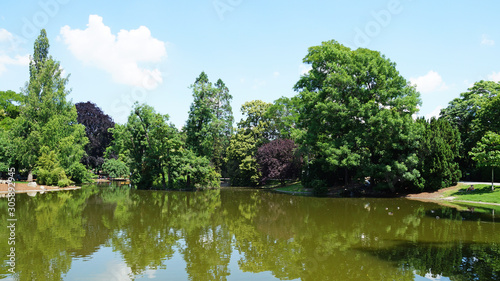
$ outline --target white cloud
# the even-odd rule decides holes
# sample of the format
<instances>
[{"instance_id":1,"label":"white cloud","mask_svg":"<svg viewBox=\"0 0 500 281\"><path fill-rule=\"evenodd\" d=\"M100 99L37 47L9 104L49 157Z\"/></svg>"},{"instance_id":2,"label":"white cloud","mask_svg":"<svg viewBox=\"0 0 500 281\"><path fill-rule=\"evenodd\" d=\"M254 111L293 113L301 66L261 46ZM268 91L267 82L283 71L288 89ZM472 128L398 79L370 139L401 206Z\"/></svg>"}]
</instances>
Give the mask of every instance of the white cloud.
<instances>
[{"instance_id":1,"label":"white cloud","mask_svg":"<svg viewBox=\"0 0 500 281\"><path fill-rule=\"evenodd\" d=\"M273 73L274 78L275 77L276 77L280 76L280 72L276 71Z\"/></svg>"},{"instance_id":2,"label":"white cloud","mask_svg":"<svg viewBox=\"0 0 500 281\"><path fill-rule=\"evenodd\" d=\"M312 69L312 65L310 64L301 64L299 67L299 72L301 76L304 75L308 74L308 72Z\"/></svg>"},{"instance_id":3,"label":"white cloud","mask_svg":"<svg viewBox=\"0 0 500 281\"><path fill-rule=\"evenodd\" d=\"M29 55L25 55L23 56L17 55L13 58L9 56L4 54L0 54L0 75L7 70L7 65L20 65L25 66L29 65Z\"/></svg>"},{"instance_id":4,"label":"white cloud","mask_svg":"<svg viewBox=\"0 0 500 281\"><path fill-rule=\"evenodd\" d=\"M438 118L440 114L440 113L443 108L442 106L440 106L436 107L431 113L425 115L425 119L429 120L430 119L433 117Z\"/></svg>"},{"instance_id":5,"label":"white cloud","mask_svg":"<svg viewBox=\"0 0 500 281\"><path fill-rule=\"evenodd\" d=\"M149 266L144 273L144 275L146 275L148 279L155 279L157 278L156 273L157 270L150 269Z\"/></svg>"},{"instance_id":6,"label":"white cloud","mask_svg":"<svg viewBox=\"0 0 500 281\"><path fill-rule=\"evenodd\" d=\"M112 34L110 28L103 24L103 18L97 15L90 15L86 30L72 29L68 26L61 27L60 32L65 43L76 58L87 64L95 66L111 74L114 81L123 84L142 87L149 89L153 89L163 82L162 75L160 71L156 68L141 67L140 63L158 63L167 56L165 42L159 40L151 36L150 30L146 26L141 26L137 29L131 30L120 30L117 35Z\"/></svg>"},{"instance_id":7,"label":"white cloud","mask_svg":"<svg viewBox=\"0 0 500 281\"><path fill-rule=\"evenodd\" d=\"M11 53L12 49L6 53L6 50L10 50L3 44L8 42L10 44L14 38L10 32L5 29L0 29L0 75L4 73L7 69L7 65L18 65L25 66L29 65L29 54L23 55L16 55L12 56L7 53Z\"/></svg>"},{"instance_id":8,"label":"white cloud","mask_svg":"<svg viewBox=\"0 0 500 281\"><path fill-rule=\"evenodd\" d=\"M108 280L112 281L117 280L115 281L122 280L132 280L133 274L132 270L125 264L121 262L119 262L115 260L112 260L106 263L106 269L104 272L95 274L95 280Z\"/></svg>"},{"instance_id":9,"label":"white cloud","mask_svg":"<svg viewBox=\"0 0 500 281\"><path fill-rule=\"evenodd\" d=\"M500 82L500 72L492 72L491 74L487 76L489 78L487 79L493 81L497 82Z\"/></svg>"},{"instance_id":10,"label":"white cloud","mask_svg":"<svg viewBox=\"0 0 500 281\"><path fill-rule=\"evenodd\" d=\"M485 34L483 34L482 37L481 45L490 46L491 46L495 45L495 41L489 38L489 36Z\"/></svg>"},{"instance_id":11,"label":"white cloud","mask_svg":"<svg viewBox=\"0 0 500 281\"><path fill-rule=\"evenodd\" d=\"M441 76L436 72L431 70L426 75L415 78L410 78L410 80L411 84L416 85L419 92L424 94L448 89L448 87L444 82Z\"/></svg>"},{"instance_id":12,"label":"white cloud","mask_svg":"<svg viewBox=\"0 0 500 281\"><path fill-rule=\"evenodd\" d=\"M9 41L13 39L13 35L8 31L6 29L0 28L0 42L4 42Z\"/></svg>"}]
</instances>

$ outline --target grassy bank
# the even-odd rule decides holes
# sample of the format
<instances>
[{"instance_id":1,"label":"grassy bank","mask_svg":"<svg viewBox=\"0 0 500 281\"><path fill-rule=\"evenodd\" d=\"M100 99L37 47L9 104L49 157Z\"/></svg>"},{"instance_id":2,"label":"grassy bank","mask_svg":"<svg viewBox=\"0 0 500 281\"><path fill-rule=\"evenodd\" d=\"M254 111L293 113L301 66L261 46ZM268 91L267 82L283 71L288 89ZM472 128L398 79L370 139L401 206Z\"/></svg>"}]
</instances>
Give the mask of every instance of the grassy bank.
<instances>
[{"instance_id":1,"label":"grassy bank","mask_svg":"<svg viewBox=\"0 0 500 281\"><path fill-rule=\"evenodd\" d=\"M275 188L274 189L274 190L282 192L301 192L299 193L306 192L310 192L310 190L306 190L303 186L301 182L295 182L288 184L288 185Z\"/></svg>"},{"instance_id":2,"label":"grassy bank","mask_svg":"<svg viewBox=\"0 0 500 281\"><path fill-rule=\"evenodd\" d=\"M458 190L451 190L444 195L447 197L453 197L453 201L467 201L476 202L493 203L500 204L500 187L497 186L493 192L490 184L479 184L474 186L474 190L470 191L466 191L469 186L464 185L460 185Z\"/></svg>"}]
</instances>

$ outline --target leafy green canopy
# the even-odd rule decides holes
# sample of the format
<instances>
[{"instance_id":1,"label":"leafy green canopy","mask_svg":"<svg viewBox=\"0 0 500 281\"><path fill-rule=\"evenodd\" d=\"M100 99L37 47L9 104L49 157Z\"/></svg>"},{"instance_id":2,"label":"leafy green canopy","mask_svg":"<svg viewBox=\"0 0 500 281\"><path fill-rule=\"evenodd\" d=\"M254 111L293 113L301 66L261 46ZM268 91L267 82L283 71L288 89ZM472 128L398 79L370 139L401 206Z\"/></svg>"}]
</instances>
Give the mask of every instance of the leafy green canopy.
<instances>
[{"instance_id":1,"label":"leafy green canopy","mask_svg":"<svg viewBox=\"0 0 500 281\"><path fill-rule=\"evenodd\" d=\"M475 162L480 166L492 167L492 190L494 185L494 167L500 168L500 135L493 132L487 132L484 136L471 151L470 154Z\"/></svg>"},{"instance_id":2,"label":"leafy green canopy","mask_svg":"<svg viewBox=\"0 0 500 281\"><path fill-rule=\"evenodd\" d=\"M22 100L23 96L13 91L0 91L0 177L2 173L7 173L9 168L15 166L15 160L13 156L13 151L15 147L12 142L9 135L15 120L19 115L20 111L20 104Z\"/></svg>"},{"instance_id":3,"label":"leafy green canopy","mask_svg":"<svg viewBox=\"0 0 500 281\"><path fill-rule=\"evenodd\" d=\"M457 160L459 157L460 135L457 129L451 125L449 121L443 118L438 119L432 118L428 123L424 118L416 121L423 126L423 133L420 142L419 157L421 165L420 170L422 174L424 188L427 190L436 190L451 186L457 183L461 176L461 174Z\"/></svg>"},{"instance_id":4,"label":"leafy green canopy","mask_svg":"<svg viewBox=\"0 0 500 281\"><path fill-rule=\"evenodd\" d=\"M500 83L491 81L478 81L466 92L461 94L460 97L455 99L449 103L448 107L442 110L441 116L449 121L459 130L462 144L460 151L461 158L460 165L463 172L467 171L469 172L474 169L474 163L472 159L472 155L469 153L476 144L484 136L487 131L500 132L500 113L499 109L500 101Z\"/></svg>"},{"instance_id":5,"label":"leafy green canopy","mask_svg":"<svg viewBox=\"0 0 500 281\"><path fill-rule=\"evenodd\" d=\"M123 159L128 165L131 175L131 181L134 186L144 189L160 185L164 188L185 187L217 187L219 183L219 174L215 172L206 158L197 156L189 150L185 149L185 144L182 140L180 134L173 124L168 124L168 115L162 115L155 112L153 108L147 105L136 104L128 118L127 125L117 125L111 130L113 134L113 145L108 151L108 155L112 149L119 155L119 159Z\"/></svg>"},{"instance_id":6,"label":"leafy green canopy","mask_svg":"<svg viewBox=\"0 0 500 281\"><path fill-rule=\"evenodd\" d=\"M246 134L250 134L257 142L257 147L272 140L274 136L274 128L271 127L272 118L267 114L268 110L271 108L272 104L264 102L260 100L252 100L254 101L245 102L241 107L241 111L242 115L246 117L238 122L238 128Z\"/></svg>"},{"instance_id":7,"label":"leafy green canopy","mask_svg":"<svg viewBox=\"0 0 500 281\"><path fill-rule=\"evenodd\" d=\"M189 116L184 129L186 133L186 141L187 147L193 151L198 156L203 157L207 157L219 173L222 169L225 149L229 143L233 128L233 115L230 103L232 99L228 89L220 78L214 86L203 71L191 87L193 91L193 102L190 107Z\"/></svg>"},{"instance_id":8,"label":"leafy green canopy","mask_svg":"<svg viewBox=\"0 0 500 281\"><path fill-rule=\"evenodd\" d=\"M277 136L273 122L274 118L269 113L272 104L264 102L260 100L245 102L241 107L241 112L244 117L238 124L238 131L231 139L226 152L226 160L228 168L228 172L232 185L243 186L254 186L258 184L261 176L256 158L257 149L264 144L268 143Z\"/></svg>"},{"instance_id":9,"label":"leafy green canopy","mask_svg":"<svg viewBox=\"0 0 500 281\"><path fill-rule=\"evenodd\" d=\"M228 147L226 159L228 167L228 173L233 185L246 186L253 186L258 184L259 182L264 183L263 177L269 177L261 173L261 169L256 158L258 149L275 140L291 138L295 140L303 131L297 127L297 122L300 110L300 100L296 97L290 98L283 97L272 103L267 103L260 100L255 100L244 103L241 108L242 115L244 116L238 124L238 133L232 137Z\"/></svg>"},{"instance_id":10,"label":"leafy green canopy","mask_svg":"<svg viewBox=\"0 0 500 281\"><path fill-rule=\"evenodd\" d=\"M301 105L300 100L297 96L291 97L293 98L282 97L274 101L272 105L268 108L265 113L265 117L270 121L270 135L273 137L270 139L288 139L297 140L302 132L297 126Z\"/></svg>"},{"instance_id":11,"label":"leafy green canopy","mask_svg":"<svg viewBox=\"0 0 500 281\"><path fill-rule=\"evenodd\" d=\"M126 164L123 162L119 160L115 159L106 159L102 165L102 169L104 173L107 173L110 177L114 178L127 177L129 176L129 170Z\"/></svg>"},{"instance_id":12,"label":"leafy green canopy","mask_svg":"<svg viewBox=\"0 0 500 281\"><path fill-rule=\"evenodd\" d=\"M15 158L20 161L20 166L27 169L31 173L41 155L42 146L46 146L49 151L54 151L62 168L67 171L75 168L84 154L83 146L89 141L85 135L85 127L77 123L77 113L74 105L65 99L70 92L65 88L69 78L62 77L62 69L59 63L48 55L49 45L46 33L43 29L34 44L34 54L31 60L29 69L30 77L23 90L23 97L20 108L20 113L13 126L12 133L12 138L16 149Z\"/></svg>"},{"instance_id":13,"label":"leafy green canopy","mask_svg":"<svg viewBox=\"0 0 500 281\"><path fill-rule=\"evenodd\" d=\"M71 182L67 177L65 172L60 165L56 155L55 151L50 151L47 146L42 146L42 153L37 162L38 172L38 176L37 180L38 184L51 185L57 185L61 187L68 186Z\"/></svg>"},{"instance_id":14,"label":"leafy green canopy","mask_svg":"<svg viewBox=\"0 0 500 281\"><path fill-rule=\"evenodd\" d=\"M245 132L242 128L231 139L227 151L226 160L228 164L228 172L231 179L231 185L236 186L254 186L258 184L261 175L260 173L258 164L255 157L257 150L257 146L256 144L258 141L253 134Z\"/></svg>"},{"instance_id":15,"label":"leafy green canopy","mask_svg":"<svg viewBox=\"0 0 500 281\"><path fill-rule=\"evenodd\" d=\"M13 91L0 91L0 130L9 130L12 126L13 121L19 116L20 110L20 106L23 96Z\"/></svg>"},{"instance_id":16,"label":"leafy green canopy","mask_svg":"<svg viewBox=\"0 0 500 281\"><path fill-rule=\"evenodd\" d=\"M306 131L301 140L302 146L313 154L311 161L319 163L324 174L334 174L342 170L346 184L352 176L348 176L348 171L360 176L372 177L373 182L393 190L398 183L407 182L416 184L420 175L416 168L418 161L416 156L417 142L417 134L412 115L418 111L417 107L420 103L419 93L399 73L393 63L378 52L366 49L351 50L335 41L328 41L319 46L309 47L309 54L303 59L304 63L311 64L312 68L306 75L302 76L295 86L303 106L300 113L299 126Z\"/></svg>"}]
</instances>

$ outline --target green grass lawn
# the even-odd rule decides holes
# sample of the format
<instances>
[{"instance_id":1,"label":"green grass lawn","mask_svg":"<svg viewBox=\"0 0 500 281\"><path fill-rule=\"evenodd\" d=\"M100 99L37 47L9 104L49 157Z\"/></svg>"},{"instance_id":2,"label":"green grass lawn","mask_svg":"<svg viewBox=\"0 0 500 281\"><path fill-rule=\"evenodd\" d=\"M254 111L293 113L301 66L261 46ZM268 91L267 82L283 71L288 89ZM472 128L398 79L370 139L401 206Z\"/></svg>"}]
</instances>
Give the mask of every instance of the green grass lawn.
<instances>
[{"instance_id":1,"label":"green grass lawn","mask_svg":"<svg viewBox=\"0 0 500 281\"><path fill-rule=\"evenodd\" d=\"M496 203L500 203L500 187L497 186L493 192L491 189L491 185L480 184L474 186L475 190L471 191L467 191L468 186L464 186L457 191L450 193L449 196L455 197L455 200L473 201L477 202Z\"/></svg>"},{"instance_id":2,"label":"green grass lawn","mask_svg":"<svg viewBox=\"0 0 500 281\"><path fill-rule=\"evenodd\" d=\"M276 190L280 191L293 192L307 192L309 191L305 189L301 183L302 182L296 182L289 185L283 187L279 187L274 190Z\"/></svg>"}]
</instances>

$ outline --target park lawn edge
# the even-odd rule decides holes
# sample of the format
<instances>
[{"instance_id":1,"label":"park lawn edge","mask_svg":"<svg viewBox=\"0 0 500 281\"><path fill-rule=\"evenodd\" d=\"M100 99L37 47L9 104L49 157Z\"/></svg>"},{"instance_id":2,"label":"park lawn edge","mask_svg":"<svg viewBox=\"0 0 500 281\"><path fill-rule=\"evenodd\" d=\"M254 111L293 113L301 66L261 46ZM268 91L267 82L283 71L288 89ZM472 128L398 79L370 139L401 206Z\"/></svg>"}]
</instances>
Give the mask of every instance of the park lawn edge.
<instances>
[{"instance_id":1,"label":"park lawn edge","mask_svg":"<svg viewBox=\"0 0 500 281\"><path fill-rule=\"evenodd\" d=\"M286 184L288 185L273 188L274 191L288 193L312 193L311 191L303 187L302 183L299 181L295 181L297 182L293 182Z\"/></svg>"},{"instance_id":2,"label":"park lawn edge","mask_svg":"<svg viewBox=\"0 0 500 281\"><path fill-rule=\"evenodd\" d=\"M458 183L456 186L448 188L448 190L444 191L435 191L436 196L430 197L419 197L418 194L414 194L414 196L408 196L405 198L409 199L423 201L431 201L446 205L451 204L457 204L471 206L484 207L485 205L494 206L500 206L500 188L497 184L495 191L487 193L488 194L495 193L493 199L489 197L486 201L482 198L470 198L471 195L478 195L478 191L480 192L486 189L490 189L492 184L474 184L475 190L467 194L466 190L470 184L464 183Z\"/></svg>"}]
</instances>

